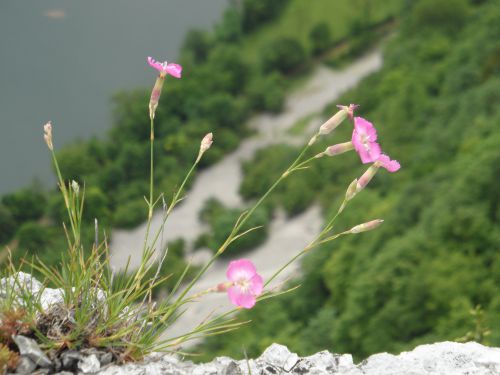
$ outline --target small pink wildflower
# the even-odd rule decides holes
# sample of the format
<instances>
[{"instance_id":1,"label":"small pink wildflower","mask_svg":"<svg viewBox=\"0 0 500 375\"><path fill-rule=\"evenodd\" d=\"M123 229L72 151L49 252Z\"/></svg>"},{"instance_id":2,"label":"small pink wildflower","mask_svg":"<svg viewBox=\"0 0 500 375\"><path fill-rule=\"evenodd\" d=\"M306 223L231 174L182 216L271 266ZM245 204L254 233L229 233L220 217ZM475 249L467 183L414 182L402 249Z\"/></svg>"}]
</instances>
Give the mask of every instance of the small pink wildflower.
<instances>
[{"instance_id":1,"label":"small pink wildflower","mask_svg":"<svg viewBox=\"0 0 500 375\"><path fill-rule=\"evenodd\" d=\"M159 71L160 75L164 77L164 76L168 74L176 78L181 78L182 68L182 66L178 64L173 63L161 62L157 61L151 57L148 57L147 59L150 66L154 68Z\"/></svg>"},{"instance_id":2,"label":"small pink wildflower","mask_svg":"<svg viewBox=\"0 0 500 375\"><path fill-rule=\"evenodd\" d=\"M256 271L255 267L251 261L247 259L239 259L241 260L231 261L226 272L227 278L232 282L230 287L227 290L230 301L235 305L248 309L252 308L256 302L256 297L262 293L263 287L263 279Z\"/></svg>"},{"instance_id":3,"label":"small pink wildflower","mask_svg":"<svg viewBox=\"0 0 500 375\"><path fill-rule=\"evenodd\" d=\"M387 170L392 173L398 171L400 168L400 163L396 160L391 160L389 156L385 154L381 154L378 159L377 162L379 165Z\"/></svg>"},{"instance_id":4,"label":"small pink wildflower","mask_svg":"<svg viewBox=\"0 0 500 375\"><path fill-rule=\"evenodd\" d=\"M354 117L354 130L352 136L352 142L361 159L364 164L377 161L381 154L381 150L380 145L376 142L377 138L377 133L373 124L361 117Z\"/></svg>"}]
</instances>

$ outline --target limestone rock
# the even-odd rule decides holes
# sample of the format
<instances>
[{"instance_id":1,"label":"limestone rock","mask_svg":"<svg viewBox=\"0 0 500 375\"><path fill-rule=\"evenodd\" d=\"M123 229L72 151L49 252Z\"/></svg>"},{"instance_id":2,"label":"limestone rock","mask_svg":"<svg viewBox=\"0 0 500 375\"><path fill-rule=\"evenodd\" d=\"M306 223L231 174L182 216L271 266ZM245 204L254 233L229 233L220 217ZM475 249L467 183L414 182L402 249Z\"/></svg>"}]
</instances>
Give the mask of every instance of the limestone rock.
<instances>
[{"instance_id":1,"label":"limestone rock","mask_svg":"<svg viewBox=\"0 0 500 375\"><path fill-rule=\"evenodd\" d=\"M49 359L39 347L35 340L25 337L21 335L13 335L12 338L16 344L18 348L21 355L28 358L32 361L37 365L41 367L49 367L53 364Z\"/></svg>"},{"instance_id":2,"label":"limestone rock","mask_svg":"<svg viewBox=\"0 0 500 375\"><path fill-rule=\"evenodd\" d=\"M409 352L404 352L398 355L383 353L374 355L356 365L349 354L332 354L326 351L320 352L308 357L300 357L283 346L276 344L271 345L259 358L255 359L236 361L227 357L219 357L208 363L196 365L191 362L179 360L176 356L155 354L147 357L143 363L127 364L123 366L114 365L101 370L99 375L138 375L142 374L163 375L216 375L221 374L225 375L254 374L266 375L289 374L299 374L318 375L322 374L345 375L500 375L500 348L490 348L473 342L464 344L448 342L420 346Z\"/></svg>"}]
</instances>

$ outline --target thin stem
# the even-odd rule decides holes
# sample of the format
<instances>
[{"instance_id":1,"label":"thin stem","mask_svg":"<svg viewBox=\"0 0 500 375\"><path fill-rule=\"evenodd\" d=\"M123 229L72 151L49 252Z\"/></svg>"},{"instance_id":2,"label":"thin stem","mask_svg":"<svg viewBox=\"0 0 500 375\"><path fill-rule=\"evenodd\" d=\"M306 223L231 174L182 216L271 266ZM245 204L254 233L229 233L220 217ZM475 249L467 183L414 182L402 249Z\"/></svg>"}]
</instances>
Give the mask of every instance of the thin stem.
<instances>
[{"instance_id":1,"label":"thin stem","mask_svg":"<svg viewBox=\"0 0 500 375\"><path fill-rule=\"evenodd\" d=\"M265 282L264 287L264 288L268 285L285 269L292 263L307 252L306 251L305 249L301 251L292 258L278 270Z\"/></svg>"},{"instance_id":2,"label":"thin stem","mask_svg":"<svg viewBox=\"0 0 500 375\"><path fill-rule=\"evenodd\" d=\"M57 176L59 181L59 185L63 196L70 221L70 223L74 238L75 242L74 246L78 246L80 241L79 238L79 234L77 230L73 221L72 211L70 205L68 193L63 179L60 170L55 153L53 149L51 149L51 153Z\"/></svg>"},{"instance_id":3,"label":"thin stem","mask_svg":"<svg viewBox=\"0 0 500 375\"><path fill-rule=\"evenodd\" d=\"M148 245L147 243L149 235L152 220L153 210L154 172L154 120L152 116L150 119L150 190L148 206L149 206L148 213L148 219L146 232L144 241L143 250L143 255L146 250Z\"/></svg>"}]
</instances>

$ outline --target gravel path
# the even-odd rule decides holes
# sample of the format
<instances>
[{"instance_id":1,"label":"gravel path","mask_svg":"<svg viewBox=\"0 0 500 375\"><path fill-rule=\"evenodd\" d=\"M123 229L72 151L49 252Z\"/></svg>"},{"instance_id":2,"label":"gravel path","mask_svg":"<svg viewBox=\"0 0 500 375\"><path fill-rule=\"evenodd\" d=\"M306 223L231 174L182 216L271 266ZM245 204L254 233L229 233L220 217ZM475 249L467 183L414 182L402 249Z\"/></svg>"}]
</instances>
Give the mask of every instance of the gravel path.
<instances>
[{"instance_id":1,"label":"gravel path","mask_svg":"<svg viewBox=\"0 0 500 375\"><path fill-rule=\"evenodd\" d=\"M323 67L318 67L306 83L287 97L284 111L278 115L267 114L256 116L250 120L249 126L258 131L255 136L245 139L237 150L231 153L216 164L199 172L186 198L172 213L167 222L163 237L166 242L182 237L186 241L189 257L197 264L208 258L207 252L198 251L191 255L190 249L194 240L207 229L199 220L197 215L206 200L213 197L230 207L242 207L243 201L237 193L242 179L241 162L250 159L257 150L272 144L285 142L295 144L305 141L287 135L287 130L297 121L312 113L318 113L327 105L348 89L354 86L365 76L379 69L383 63L380 51L375 51L354 62L345 69L336 71ZM272 222L268 240L261 246L245 255L255 263L259 272L264 278L268 277L294 254L305 246L320 230L322 221L319 208L313 206L300 215L288 220L283 214L278 212ZM146 228L146 222L132 230L114 230L112 234L111 251L111 265L117 269L123 269L129 257L132 269L138 266ZM203 302L192 305L189 309L168 332L171 337L190 330L216 308L220 312L230 307L226 295L210 295L203 298ZM214 264L198 283L195 291L204 290L217 284L225 279L226 260L218 260ZM161 213L157 211L152 220L152 234L161 228L162 217ZM287 269L277 281L281 281L297 272L296 265ZM313 125L315 130L321 123L320 119L315 119ZM217 143L217 133L213 138Z\"/></svg>"}]
</instances>

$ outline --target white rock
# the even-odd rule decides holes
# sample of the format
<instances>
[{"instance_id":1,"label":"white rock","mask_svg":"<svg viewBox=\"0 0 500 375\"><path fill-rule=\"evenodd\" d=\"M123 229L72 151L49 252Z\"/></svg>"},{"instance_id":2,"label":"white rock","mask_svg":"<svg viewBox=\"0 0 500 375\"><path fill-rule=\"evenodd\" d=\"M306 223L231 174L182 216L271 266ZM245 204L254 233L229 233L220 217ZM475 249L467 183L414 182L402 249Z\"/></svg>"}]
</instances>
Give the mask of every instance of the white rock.
<instances>
[{"instance_id":1,"label":"white rock","mask_svg":"<svg viewBox=\"0 0 500 375\"><path fill-rule=\"evenodd\" d=\"M92 354L92 355L85 357L81 360L78 363L78 369L81 371L85 374L92 374L97 373L100 369L100 364L99 360L95 354Z\"/></svg>"},{"instance_id":2,"label":"white rock","mask_svg":"<svg viewBox=\"0 0 500 375\"><path fill-rule=\"evenodd\" d=\"M300 357L290 351L282 345L273 344L257 359L235 361L226 357L220 357L209 363L196 365L190 362L184 362L173 356L167 355L160 357L156 354L147 358L144 363L130 364L123 366L112 366L101 371L99 375L127 375L156 374L160 375L173 374L179 375L238 374L249 374L248 368L252 374L269 375L291 373L314 375L330 374L341 375L500 375L500 348L491 348L475 343L462 344L450 342L444 342L420 346L409 352L404 352L398 355L393 355L385 353L375 354L357 365L353 363L351 354L332 354L326 351L320 352L308 357Z\"/></svg>"}]
</instances>

